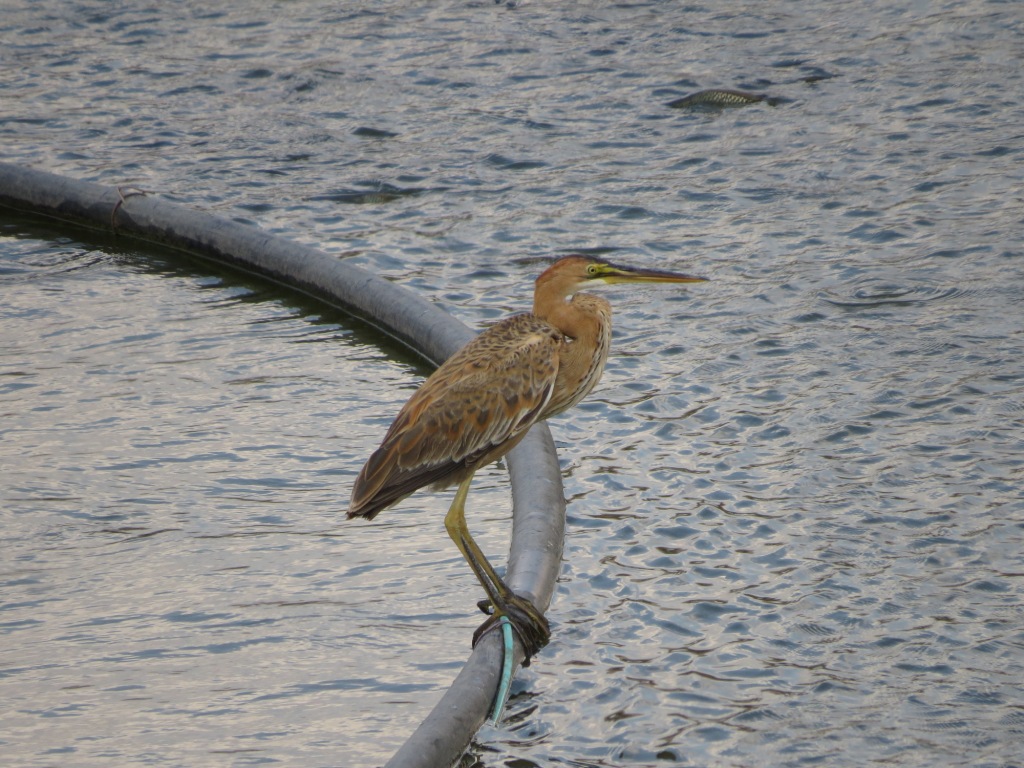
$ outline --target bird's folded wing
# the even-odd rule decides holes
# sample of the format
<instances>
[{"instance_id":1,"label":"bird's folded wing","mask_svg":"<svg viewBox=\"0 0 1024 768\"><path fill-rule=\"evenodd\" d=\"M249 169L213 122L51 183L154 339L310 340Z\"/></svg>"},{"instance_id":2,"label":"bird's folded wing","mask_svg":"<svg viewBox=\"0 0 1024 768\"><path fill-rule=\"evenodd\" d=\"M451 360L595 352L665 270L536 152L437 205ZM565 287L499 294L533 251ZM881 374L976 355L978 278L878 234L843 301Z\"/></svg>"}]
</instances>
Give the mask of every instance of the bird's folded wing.
<instances>
[{"instance_id":1,"label":"bird's folded wing","mask_svg":"<svg viewBox=\"0 0 1024 768\"><path fill-rule=\"evenodd\" d=\"M495 325L469 343L441 366L408 401L356 480L350 514L371 516L424 485L460 480L465 471L498 458L515 444L537 419L551 397L556 379L561 336L554 328L529 315L517 315Z\"/></svg>"}]
</instances>

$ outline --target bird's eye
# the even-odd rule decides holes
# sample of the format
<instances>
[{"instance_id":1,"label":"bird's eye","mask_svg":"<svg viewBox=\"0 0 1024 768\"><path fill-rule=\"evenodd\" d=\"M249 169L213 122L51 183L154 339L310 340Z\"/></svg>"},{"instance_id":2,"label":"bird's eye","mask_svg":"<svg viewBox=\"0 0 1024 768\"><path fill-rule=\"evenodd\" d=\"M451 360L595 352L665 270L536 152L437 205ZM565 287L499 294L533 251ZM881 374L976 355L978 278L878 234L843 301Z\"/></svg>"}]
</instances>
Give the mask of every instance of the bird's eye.
<instances>
[{"instance_id":1,"label":"bird's eye","mask_svg":"<svg viewBox=\"0 0 1024 768\"><path fill-rule=\"evenodd\" d=\"M595 277L599 274L599 267L595 264L591 264L587 266L587 272L588 276Z\"/></svg>"}]
</instances>

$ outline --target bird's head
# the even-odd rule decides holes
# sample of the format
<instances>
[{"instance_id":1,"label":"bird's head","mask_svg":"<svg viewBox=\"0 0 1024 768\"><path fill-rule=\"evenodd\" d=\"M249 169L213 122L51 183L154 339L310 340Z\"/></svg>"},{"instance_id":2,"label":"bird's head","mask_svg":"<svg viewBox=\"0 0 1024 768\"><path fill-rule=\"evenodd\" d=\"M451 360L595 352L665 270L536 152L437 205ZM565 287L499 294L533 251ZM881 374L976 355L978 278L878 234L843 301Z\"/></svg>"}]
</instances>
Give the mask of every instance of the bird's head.
<instances>
[{"instance_id":1,"label":"bird's head","mask_svg":"<svg viewBox=\"0 0 1024 768\"><path fill-rule=\"evenodd\" d=\"M649 283L690 283L705 282L705 278L662 270L628 267L580 255L571 255L557 261L537 278L537 290L552 289L563 296L568 296L591 285L600 284Z\"/></svg>"}]
</instances>

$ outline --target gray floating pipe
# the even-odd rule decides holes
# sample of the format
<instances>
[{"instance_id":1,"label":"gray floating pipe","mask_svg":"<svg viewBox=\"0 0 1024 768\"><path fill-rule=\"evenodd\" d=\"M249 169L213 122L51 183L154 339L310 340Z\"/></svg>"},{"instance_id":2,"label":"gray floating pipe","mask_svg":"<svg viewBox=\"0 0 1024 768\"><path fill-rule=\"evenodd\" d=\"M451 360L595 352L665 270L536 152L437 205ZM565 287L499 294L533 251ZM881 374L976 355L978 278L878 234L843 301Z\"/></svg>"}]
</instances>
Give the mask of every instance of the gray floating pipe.
<instances>
[{"instance_id":1,"label":"gray floating pipe","mask_svg":"<svg viewBox=\"0 0 1024 768\"><path fill-rule=\"evenodd\" d=\"M412 292L335 257L248 226L145 195L120 193L117 189L0 162L0 206L170 246L280 283L353 313L438 364L474 335L465 325ZM560 565L565 523L565 507L557 456L547 426L539 423L507 457L513 496L513 525L506 581L511 588L545 610L550 602ZM502 651L500 633L492 632L482 639L441 701L388 763L386 768L448 768L460 758L489 712L501 674ZM524 651L516 638L515 663L521 663Z\"/></svg>"}]
</instances>

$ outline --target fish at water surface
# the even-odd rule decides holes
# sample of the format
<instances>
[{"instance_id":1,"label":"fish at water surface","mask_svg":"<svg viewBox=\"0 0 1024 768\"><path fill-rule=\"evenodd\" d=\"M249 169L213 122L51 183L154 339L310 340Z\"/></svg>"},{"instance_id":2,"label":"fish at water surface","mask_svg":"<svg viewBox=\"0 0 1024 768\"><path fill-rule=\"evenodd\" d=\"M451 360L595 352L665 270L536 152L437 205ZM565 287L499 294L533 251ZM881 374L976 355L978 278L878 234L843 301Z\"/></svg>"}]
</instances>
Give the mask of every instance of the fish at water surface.
<instances>
[{"instance_id":1,"label":"fish at water surface","mask_svg":"<svg viewBox=\"0 0 1024 768\"><path fill-rule=\"evenodd\" d=\"M743 106L764 101L774 106L778 101L763 94L727 89L709 89L694 93L668 103L667 106L671 108L688 108L703 107L718 108Z\"/></svg>"}]
</instances>

